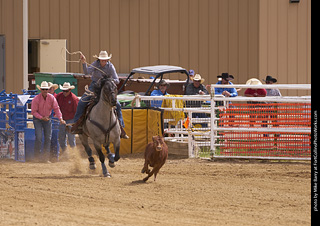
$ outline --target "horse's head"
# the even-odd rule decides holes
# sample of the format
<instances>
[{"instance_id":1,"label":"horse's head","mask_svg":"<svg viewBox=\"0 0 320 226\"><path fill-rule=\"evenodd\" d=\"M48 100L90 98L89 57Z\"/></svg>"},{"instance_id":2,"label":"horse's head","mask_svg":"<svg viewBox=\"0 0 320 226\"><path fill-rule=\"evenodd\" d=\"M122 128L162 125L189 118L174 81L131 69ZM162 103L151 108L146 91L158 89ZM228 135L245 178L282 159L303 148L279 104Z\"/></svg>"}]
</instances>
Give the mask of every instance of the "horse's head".
<instances>
[{"instance_id":1,"label":"horse's head","mask_svg":"<svg viewBox=\"0 0 320 226\"><path fill-rule=\"evenodd\" d=\"M113 80L114 79L107 78L102 81L101 88L101 94L100 98L108 103L112 106L116 106L117 100L117 87Z\"/></svg>"}]
</instances>

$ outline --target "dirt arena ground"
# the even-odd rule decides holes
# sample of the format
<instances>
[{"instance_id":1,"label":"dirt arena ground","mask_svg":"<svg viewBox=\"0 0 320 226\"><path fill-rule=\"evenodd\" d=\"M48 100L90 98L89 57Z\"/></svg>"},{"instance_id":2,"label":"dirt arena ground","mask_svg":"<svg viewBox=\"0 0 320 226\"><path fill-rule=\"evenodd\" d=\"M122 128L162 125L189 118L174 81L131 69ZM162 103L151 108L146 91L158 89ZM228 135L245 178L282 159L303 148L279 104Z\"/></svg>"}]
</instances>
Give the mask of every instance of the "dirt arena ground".
<instances>
[{"instance_id":1,"label":"dirt arena ground","mask_svg":"<svg viewBox=\"0 0 320 226\"><path fill-rule=\"evenodd\" d=\"M146 183L140 181L145 176L140 173L144 161L141 154L135 155L122 156L115 168L109 168L112 178L102 178L100 164L95 172L89 172L87 159L80 157L75 151L72 155L73 160L55 163L22 163L11 160L0 160L0 225L153 225L297 225L311 225L311 196L310 162L298 163L290 163L231 161L211 161L195 159L178 159L170 158L160 171L156 182L151 179Z\"/></svg>"}]
</instances>

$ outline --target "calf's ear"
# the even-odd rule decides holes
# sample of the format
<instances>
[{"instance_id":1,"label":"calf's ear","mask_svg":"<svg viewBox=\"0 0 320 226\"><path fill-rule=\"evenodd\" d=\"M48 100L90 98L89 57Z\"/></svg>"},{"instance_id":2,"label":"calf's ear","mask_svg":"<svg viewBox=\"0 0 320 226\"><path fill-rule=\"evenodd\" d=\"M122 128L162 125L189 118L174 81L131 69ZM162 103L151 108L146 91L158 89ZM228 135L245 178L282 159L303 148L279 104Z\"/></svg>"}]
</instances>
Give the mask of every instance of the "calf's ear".
<instances>
[{"instance_id":1,"label":"calf's ear","mask_svg":"<svg viewBox=\"0 0 320 226\"><path fill-rule=\"evenodd\" d=\"M152 138L153 142L156 142L157 140L157 136L153 136Z\"/></svg>"}]
</instances>

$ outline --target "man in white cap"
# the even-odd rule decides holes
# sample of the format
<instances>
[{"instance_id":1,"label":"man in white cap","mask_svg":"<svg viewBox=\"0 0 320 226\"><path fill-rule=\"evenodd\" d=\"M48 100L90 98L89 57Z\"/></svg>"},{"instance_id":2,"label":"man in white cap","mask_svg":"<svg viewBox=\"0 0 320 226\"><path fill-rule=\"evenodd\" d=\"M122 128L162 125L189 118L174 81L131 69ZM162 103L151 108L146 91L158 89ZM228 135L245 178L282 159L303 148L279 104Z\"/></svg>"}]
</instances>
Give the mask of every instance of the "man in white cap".
<instances>
[{"instance_id":1,"label":"man in white cap","mask_svg":"<svg viewBox=\"0 0 320 226\"><path fill-rule=\"evenodd\" d=\"M70 91L76 87L72 85L71 86L69 82L65 82L62 87L60 84L60 89L63 91L59 93L56 98L60 108L62 115L63 119L69 124L70 123L74 123L74 116L76 112L79 100L77 96ZM66 131L66 129L65 125L60 125L59 130L59 142L61 150L61 155L63 155L67 148L67 141L66 137L68 137L68 141L70 146L72 148L76 146L75 134Z\"/></svg>"},{"instance_id":2,"label":"man in white cap","mask_svg":"<svg viewBox=\"0 0 320 226\"><path fill-rule=\"evenodd\" d=\"M107 51L101 51L99 56L93 56L98 59L89 66L87 66L85 55L81 55L81 59L83 67L84 74L91 74L92 81L89 87L89 91L93 91L94 87L100 79L104 77L112 78L117 85L120 82L114 66L110 61L112 54L108 55ZM71 131L74 133L82 133L82 129L81 127L84 120L80 119L83 113L85 108L89 102L92 97L84 93L80 100L78 104L77 110L74 119L75 123L72 126ZM124 123L121 110L121 106L118 100L116 109L119 121L120 121L121 133L120 137L126 139L130 138L126 134L124 130Z\"/></svg>"},{"instance_id":3,"label":"man in white cap","mask_svg":"<svg viewBox=\"0 0 320 226\"><path fill-rule=\"evenodd\" d=\"M50 87L46 81L41 82L41 86L37 85L37 88L42 92L36 96L32 101L31 106L31 113L33 116L33 122L35 130L35 138L34 153L35 159L45 162L49 161L49 154L51 142L52 128L52 124L50 116L53 109L55 116L59 119L61 124L66 124L62 117L60 109L56 99L53 95L48 95L48 91ZM42 131L44 135L44 150L40 153L41 148L42 144Z\"/></svg>"}]
</instances>

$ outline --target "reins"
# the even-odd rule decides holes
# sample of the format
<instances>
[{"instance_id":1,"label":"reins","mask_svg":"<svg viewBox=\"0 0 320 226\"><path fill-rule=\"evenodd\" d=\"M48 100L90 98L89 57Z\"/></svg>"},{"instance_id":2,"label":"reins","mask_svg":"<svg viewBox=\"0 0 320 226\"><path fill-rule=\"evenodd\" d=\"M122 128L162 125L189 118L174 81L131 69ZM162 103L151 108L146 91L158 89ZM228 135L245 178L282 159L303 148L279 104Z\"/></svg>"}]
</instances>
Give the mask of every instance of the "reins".
<instances>
[{"instance_id":1,"label":"reins","mask_svg":"<svg viewBox=\"0 0 320 226\"><path fill-rule=\"evenodd\" d=\"M116 119L111 125L112 114L114 113L116 115L116 114L115 110L111 106L109 121L109 128L105 129L104 126L99 123L91 118L89 113L87 118L89 121L91 123L100 129L105 136L105 143L109 143L110 134L111 130L115 127L118 121L116 116ZM103 101L105 102L107 101L110 105L109 101L105 100L101 100L101 97L99 101ZM110 92L113 93L113 91ZM101 89L103 89L102 87Z\"/></svg>"},{"instance_id":2,"label":"reins","mask_svg":"<svg viewBox=\"0 0 320 226\"><path fill-rule=\"evenodd\" d=\"M102 131L105 136L105 143L109 143L110 133L112 129L116 126L118 120L114 120L116 121L111 125L110 125L108 129L106 129L99 123L95 121L90 118L90 113L88 117L89 122L96 126L97 127ZM110 117L109 122L111 121L112 111L111 109L110 113Z\"/></svg>"}]
</instances>

